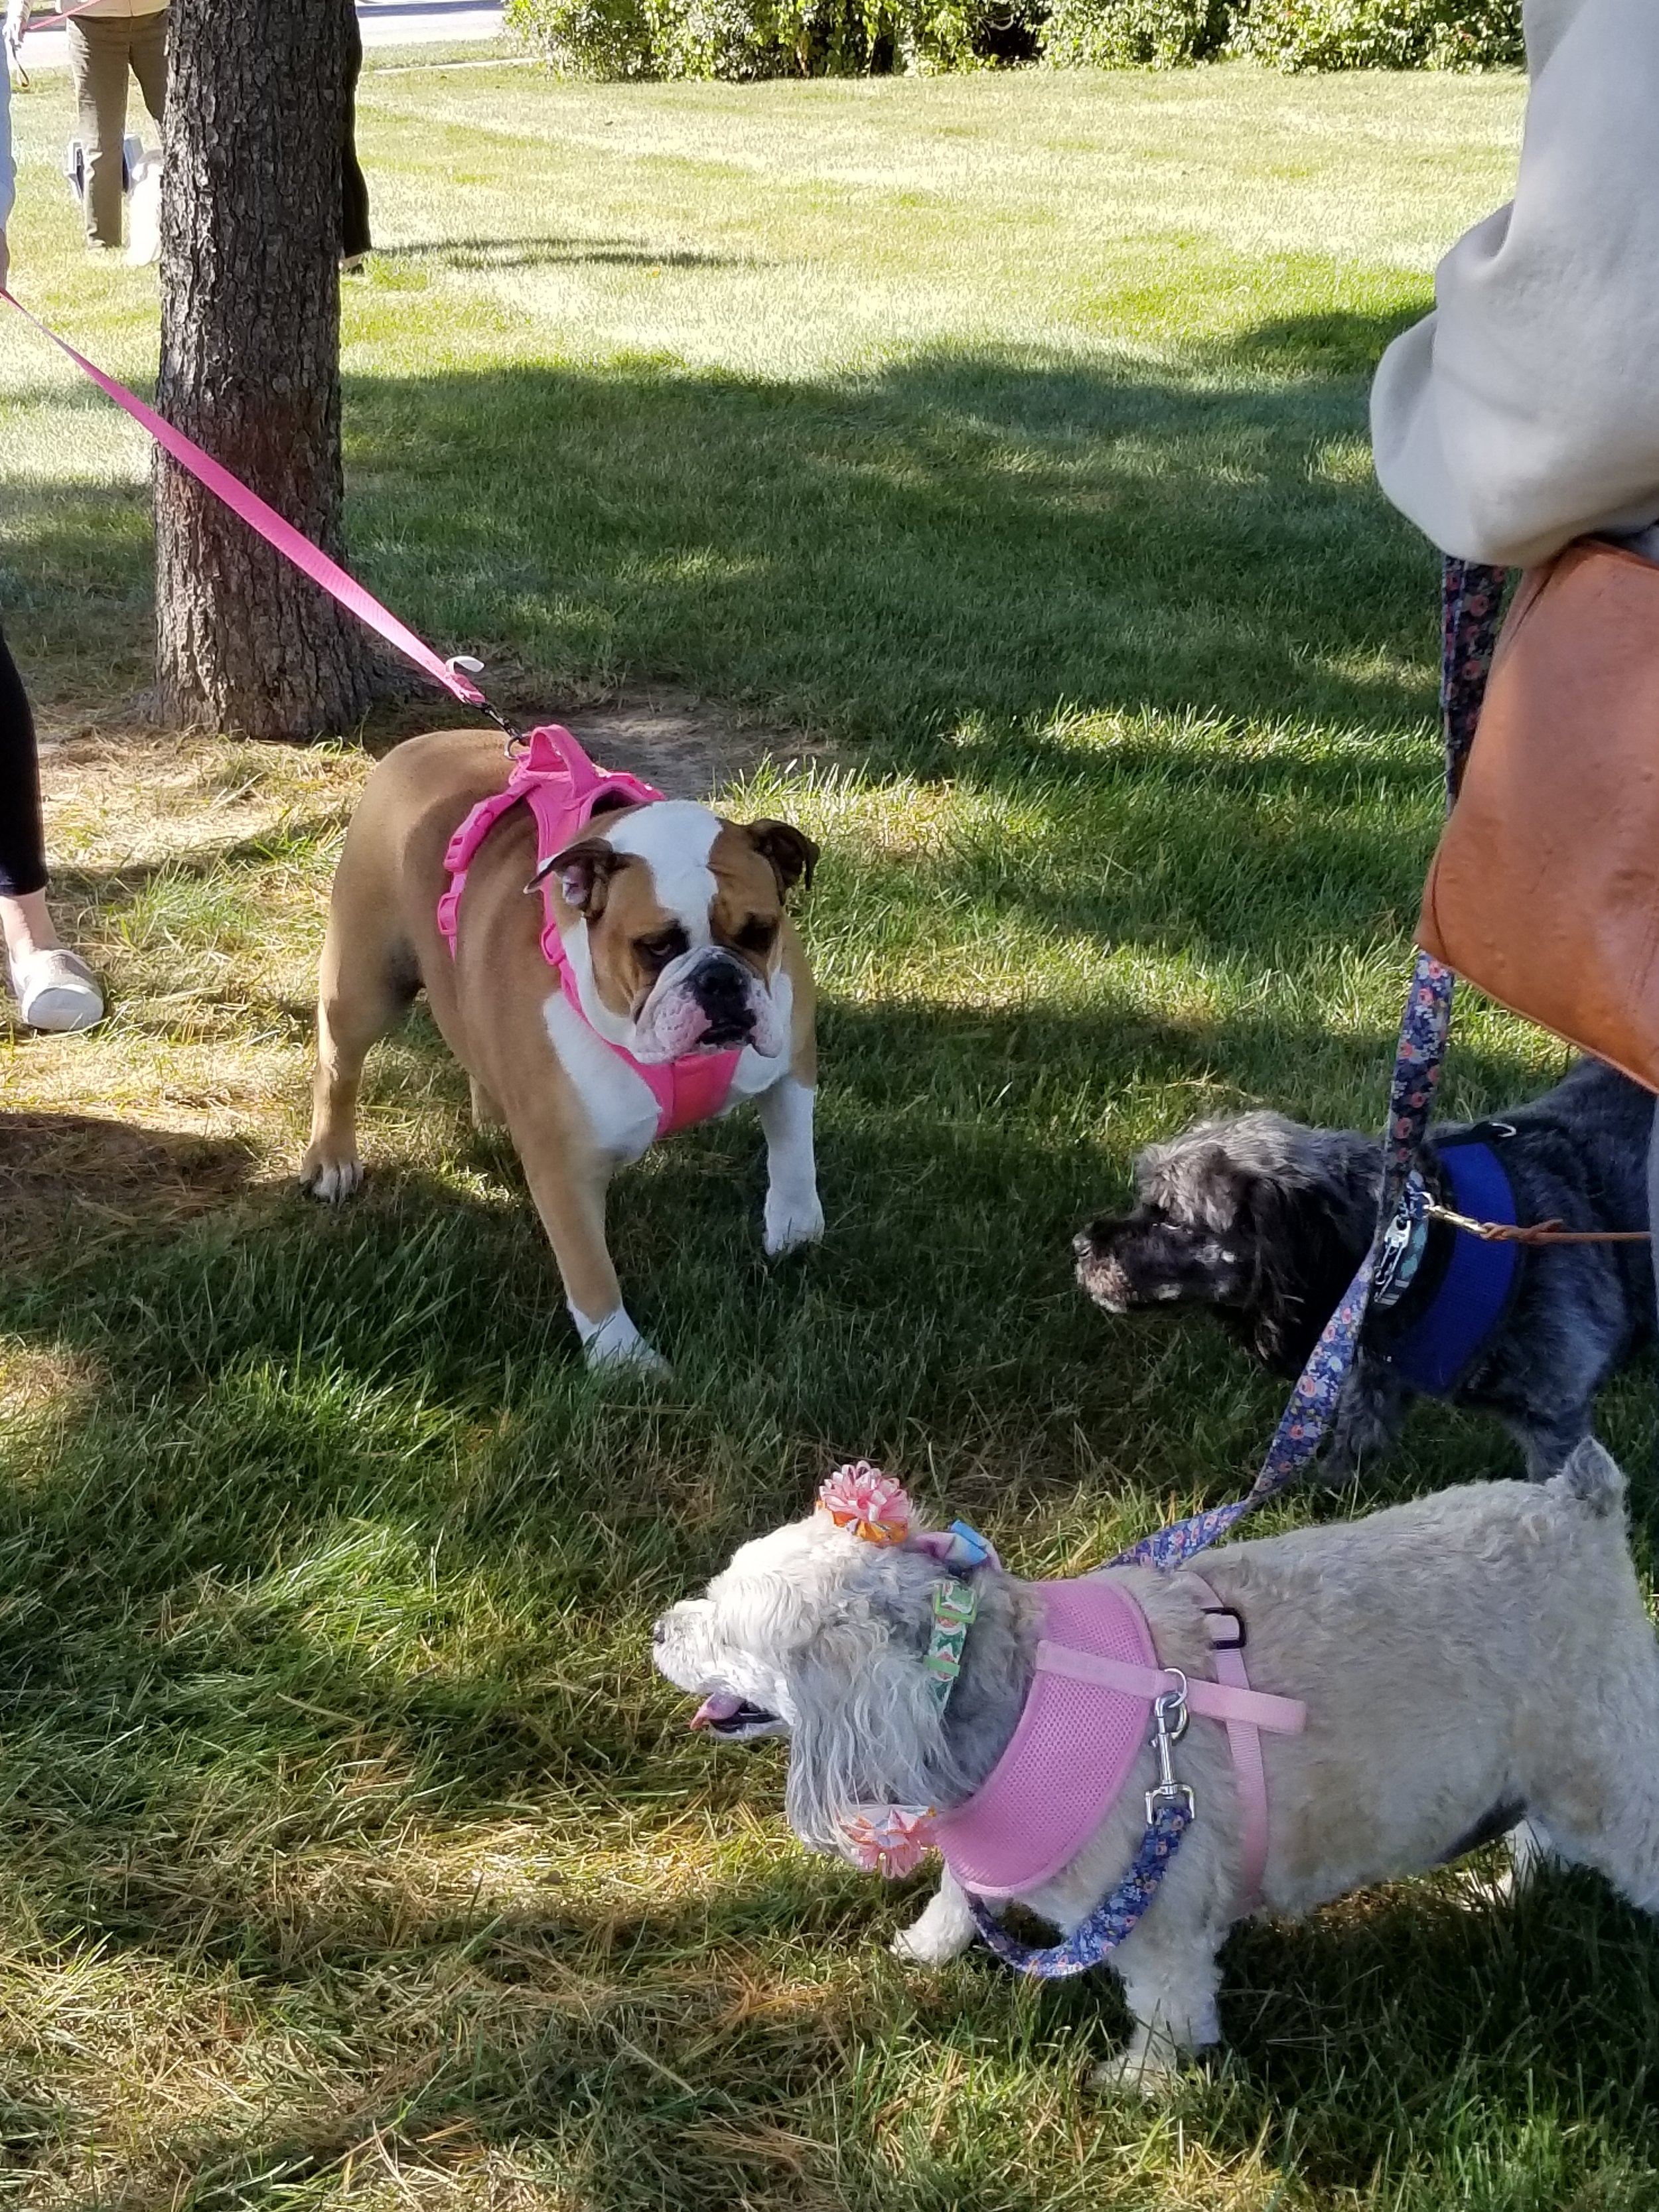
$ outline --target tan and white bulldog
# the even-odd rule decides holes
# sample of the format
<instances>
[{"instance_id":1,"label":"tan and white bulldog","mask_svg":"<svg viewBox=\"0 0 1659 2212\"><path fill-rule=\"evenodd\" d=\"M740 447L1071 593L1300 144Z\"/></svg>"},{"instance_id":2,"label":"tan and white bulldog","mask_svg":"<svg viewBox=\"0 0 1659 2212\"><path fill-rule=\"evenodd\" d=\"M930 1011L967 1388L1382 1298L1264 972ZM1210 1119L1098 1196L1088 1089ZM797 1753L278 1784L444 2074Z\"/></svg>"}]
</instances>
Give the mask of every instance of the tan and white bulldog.
<instances>
[{"instance_id":1,"label":"tan and white bulldog","mask_svg":"<svg viewBox=\"0 0 1659 2212\"><path fill-rule=\"evenodd\" d=\"M535 825L527 805L512 807L480 844L465 878L453 959L436 921L449 840L471 808L504 785L501 740L493 730L432 732L399 744L374 768L352 820L335 878L320 969L312 1132L300 1179L318 1198L337 1202L361 1185L355 1110L363 1059L423 988L441 1033L470 1076L475 1121L506 1122L520 1158L591 1367L621 1363L663 1368L627 1313L606 1243L605 1194L615 1168L641 1157L658 1132L659 1104L646 1079L607 1044L658 1066L686 1053L740 1049L725 1107L755 1099L769 1149L764 1249L775 1256L822 1236L814 1160L815 992L800 941L782 903L788 889L810 876L817 849L799 830L776 821L733 824L703 805L671 799L598 814L553 862L554 906L581 1010L571 1006L543 951Z\"/></svg>"}]
</instances>

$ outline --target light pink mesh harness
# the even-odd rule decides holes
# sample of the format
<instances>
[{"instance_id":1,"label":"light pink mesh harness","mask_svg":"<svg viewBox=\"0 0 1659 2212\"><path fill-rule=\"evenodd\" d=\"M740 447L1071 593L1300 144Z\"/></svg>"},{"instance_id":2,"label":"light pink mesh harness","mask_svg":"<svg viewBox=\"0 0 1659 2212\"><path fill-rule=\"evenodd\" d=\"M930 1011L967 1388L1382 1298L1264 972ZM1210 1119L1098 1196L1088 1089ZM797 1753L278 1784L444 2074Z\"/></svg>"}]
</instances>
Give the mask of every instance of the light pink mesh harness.
<instances>
[{"instance_id":1,"label":"light pink mesh harness","mask_svg":"<svg viewBox=\"0 0 1659 2212\"><path fill-rule=\"evenodd\" d=\"M1145 1615L1128 1591L1115 1578L1097 1575L1035 1585L1044 1613L1033 1682L1013 1735L982 1788L965 1805L938 1815L932 1836L960 1886L982 1899L1005 1899L1030 1893L1058 1874L1083 1848L1114 1806L1147 1738L1154 1698L1176 1687L1176 1677L1160 1666ZM1206 1583L1191 1573L1210 1626L1218 1680L1189 1680L1186 1694L1190 1711L1225 1723L1234 1761L1243 1829L1244 1910L1257 1901L1267 1857L1268 1814L1258 1730L1298 1733L1306 1721L1302 1703L1250 1690L1239 1646L1240 1624Z\"/></svg>"},{"instance_id":2,"label":"light pink mesh harness","mask_svg":"<svg viewBox=\"0 0 1659 2212\"><path fill-rule=\"evenodd\" d=\"M456 830L444 856L450 881L437 906L437 926L454 957L460 902L469 867L482 842L502 815L520 803L527 804L536 824L538 872L581 836L602 800L630 807L659 801L664 794L630 774L599 770L568 730L556 724L530 732L526 755L514 763L504 788L476 805ZM648 1085L658 1105L657 1139L714 1115L725 1107L741 1054L739 1048L692 1052L665 1064L643 1063L621 1046L600 1036L599 1040ZM543 955L557 973L564 998L586 1025L592 1027L580 996L557 918L552 872L540 878L544 902Z\"/></svg>"}]
</instances>

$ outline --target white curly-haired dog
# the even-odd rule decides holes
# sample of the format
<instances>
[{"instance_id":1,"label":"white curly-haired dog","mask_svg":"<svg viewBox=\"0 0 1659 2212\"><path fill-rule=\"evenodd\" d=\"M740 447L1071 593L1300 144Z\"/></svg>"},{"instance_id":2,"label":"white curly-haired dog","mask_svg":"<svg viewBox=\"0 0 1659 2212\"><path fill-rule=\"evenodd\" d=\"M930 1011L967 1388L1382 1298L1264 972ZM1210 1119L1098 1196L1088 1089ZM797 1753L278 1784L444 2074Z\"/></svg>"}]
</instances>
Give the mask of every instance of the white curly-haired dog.
<instances>
[{"instance_id":1,"label":"white curly-haired dog","mask_svg":"<svg viewBox=\"0 0 1659 2212\"><path fill-rule=\"evenodd\" d=\"M1127 2055L1095 2077L1155 2085L1186 2051L1218 2040L1218 1954L1231 1925L1254 1909L1297 1915L1355 1888L1444 1863L1527 1817L1540 1842L1566 1860L1599 1869L1632 1904L1659 1911L1659 1656L1626 1539L1623 1476L1603 1448L1587 1438L1549 1482L1467 1485L1357 1521L1227 1545L1190 1570L1107 1569L1101 1577L1140 1609L1158 1668L1188 1677L1193 1718L1174 1755L1196 1813L1148 1910L1112 1954L1135 2026ZM788 1735L787 1819L804 1844L869 1864L854 1843L872 1807L938 1808L939 1840L1006 1765L1054 1627L1054 1593L1077 1593L1079 1583L1025 1583L988 1559L967 1570L941 1563L950 1540L906 1524L874 1541L820 1510L742 1547L703 1596L675 1605L654 1624L653 1659L672 1683L704 1699L692 1723L729 1740ZM1069 1935L1121 1884L1146 1830L1143 1795L1158 1780L1143 1706L1120 1787L1070 1858L1032 1887L1011 1893ZM1257 1897L1246 1894L1249 1807L1223 1723L1203 1713L1200 1697L1224 1676L1216 1607L1241 1638L1251 1690L1306 1708L1301 1732L1260 1734L1268 1828ZM948 1871L939 1893L893 1947L903 1958L937 1964L966 1948L976 1931L967 1895ZM969 1579L977 1605L945 1697L939 1690L939 1590ZM1091 1743L1078 1741L1063 1774L1090 1771Z\"/></svg>"}]
</instances>

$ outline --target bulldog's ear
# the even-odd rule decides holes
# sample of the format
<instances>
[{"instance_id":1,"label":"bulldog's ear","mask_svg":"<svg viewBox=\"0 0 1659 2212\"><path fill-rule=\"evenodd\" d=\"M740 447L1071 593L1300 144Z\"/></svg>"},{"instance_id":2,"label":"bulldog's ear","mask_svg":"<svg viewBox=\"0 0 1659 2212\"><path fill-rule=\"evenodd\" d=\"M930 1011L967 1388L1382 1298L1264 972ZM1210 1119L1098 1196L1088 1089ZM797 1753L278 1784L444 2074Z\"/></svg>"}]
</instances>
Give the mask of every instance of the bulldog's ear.
<instances>
[{"instance_id":1,"label":"bulldog's ear","mask_svg":"<svg viewBox=\"0 0 1659 2212\"><path fill-rule=\"evenodd\" d=\"M805 889L810 887L820 848L799 829L780 821L763 818L745 826L745 833L758 852L770 863L777 878L781 896L799 881Z\"/></svg>"},{"instance_id":2,"label":"bulldog's ear","mask_svg":"<svg viewBox=\"0 0 1659 2212\"><path fill-rule=\"evenodd\" d=\"M599 919L605 908L610 879L631 856L617 853L602 838L586 838L565 848L538 865L530 888L539 886L549 874L556 872L566 902L591 921Z\"/></svg>"}]
</instances>

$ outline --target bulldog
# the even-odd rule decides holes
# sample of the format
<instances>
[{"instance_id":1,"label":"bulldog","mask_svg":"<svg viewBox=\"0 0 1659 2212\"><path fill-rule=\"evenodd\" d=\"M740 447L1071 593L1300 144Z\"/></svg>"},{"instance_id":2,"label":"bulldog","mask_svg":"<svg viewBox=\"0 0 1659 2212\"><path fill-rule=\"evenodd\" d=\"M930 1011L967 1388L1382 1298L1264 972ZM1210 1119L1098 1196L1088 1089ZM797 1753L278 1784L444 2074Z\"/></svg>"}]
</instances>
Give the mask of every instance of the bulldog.
<instances>
[{"instance_id":1,"label":"bulldog","mask_svg":"<svg viewBox=\"0 0 1659 2212\"><path fill-rule=\"evenodd\" d=\"M775 1257L822 1236L812 1139L816 1064L813 981L784 897L810 879L818 851L800 830L776 820L733 823L702 805L663 798L632 777L598 771L567 731L534 732L527 757L507 777L496 732L441 730L401 743L374 768L350 824L334 881L319 975L313 1123L300 1181L318 1199L337 1203L362 1184L355 1110L364 1058L423 988L441 1033L470 1077L474 1121L507 1127L551 1246L589 1366L665 1367L627 1312L605 1238L605 1191L617 1165L639 1158L658 1136L753 1098L769 1149L763 1248Z\"/></svg>"}]
</instances>

